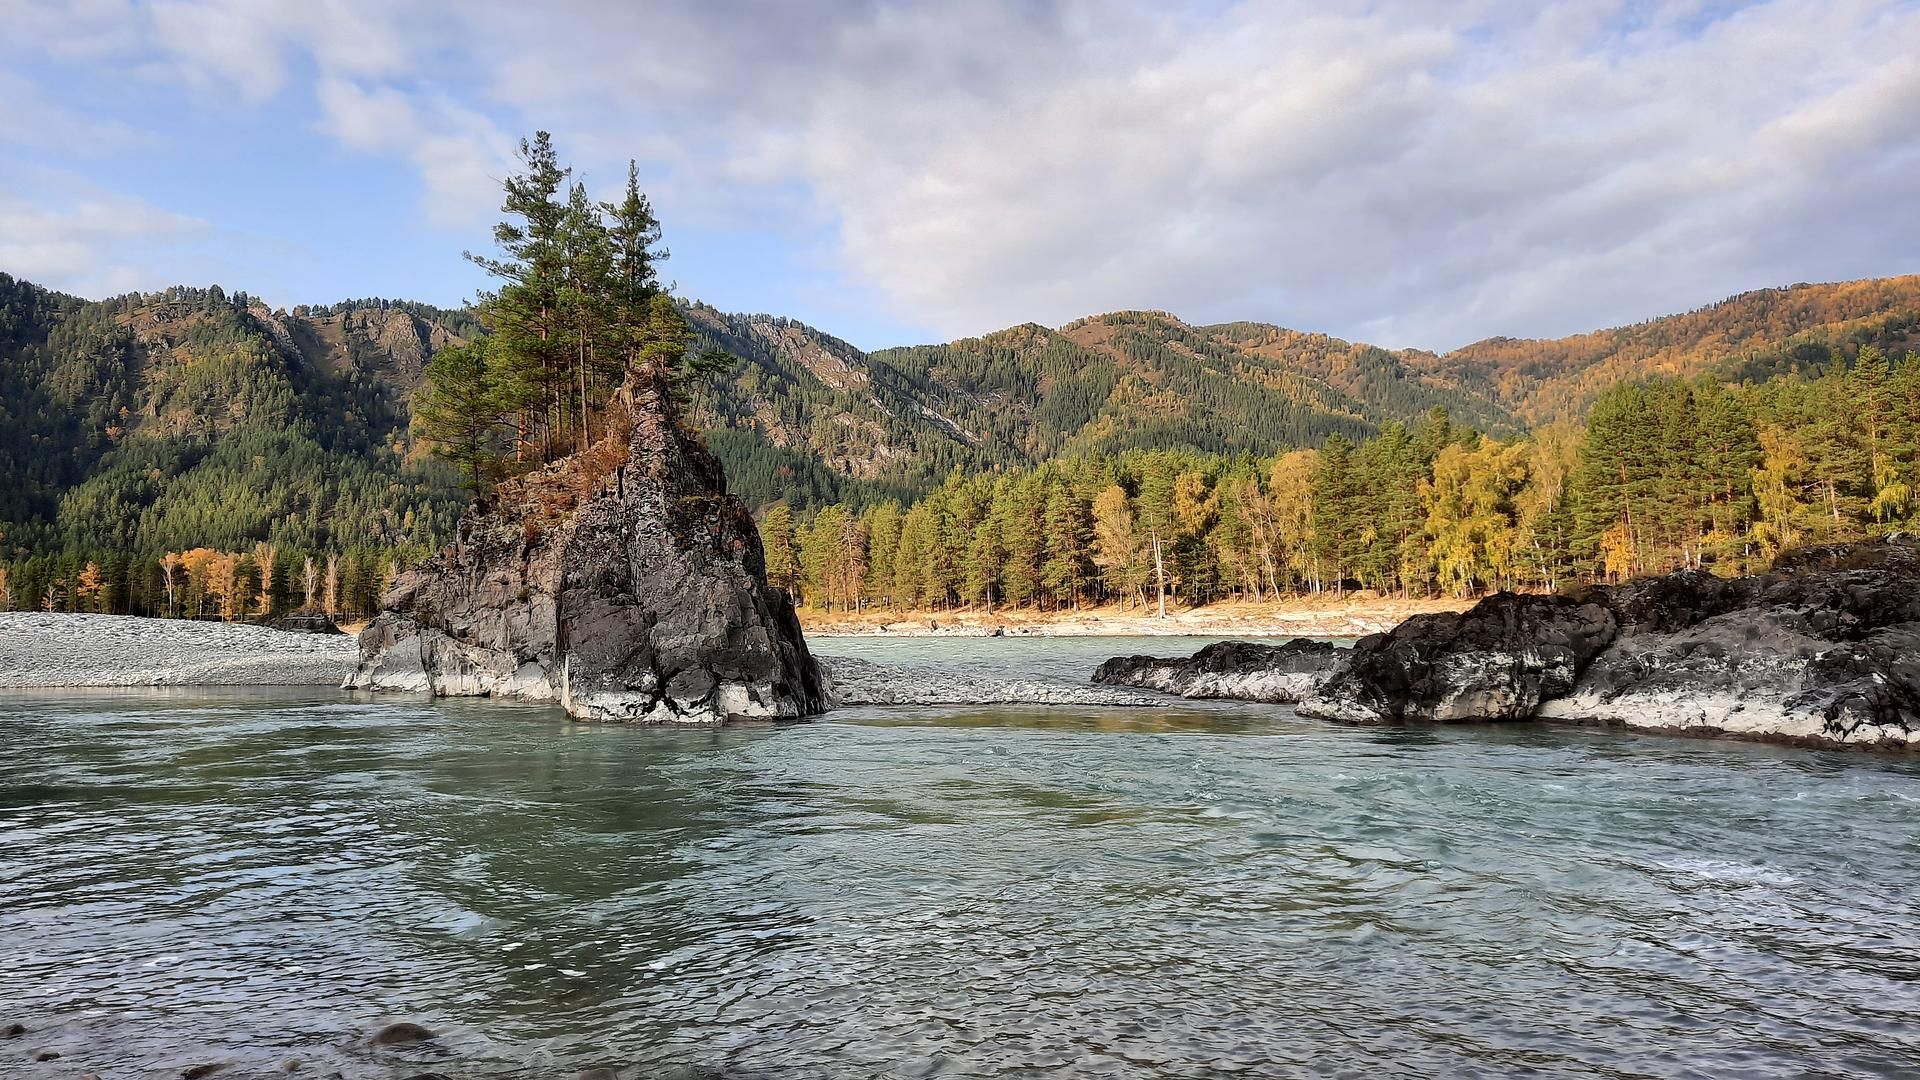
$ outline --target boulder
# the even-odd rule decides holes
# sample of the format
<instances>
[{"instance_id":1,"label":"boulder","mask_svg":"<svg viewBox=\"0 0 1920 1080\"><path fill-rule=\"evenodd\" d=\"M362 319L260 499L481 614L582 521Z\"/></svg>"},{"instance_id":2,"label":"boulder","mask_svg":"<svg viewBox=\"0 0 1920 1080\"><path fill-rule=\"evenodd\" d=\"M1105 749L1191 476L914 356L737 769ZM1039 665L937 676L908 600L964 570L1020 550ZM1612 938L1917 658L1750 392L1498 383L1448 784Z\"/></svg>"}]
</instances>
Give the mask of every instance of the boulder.
<instances>
[{"instance_id":1,"label":"boulder","mask_svg":"<svg viewBox=\"0 0 1920 1080\"><path fill-rule=\"evenodd\" d=\"M557 702L581 719L654 723L716 723L734 719L794 719L819 713L824 705L820 677L787 594L768 586L757 528L741 502L727 494L720 465L678 420L671 395L658 375L634 375L611 409L613 430L592 447L539 472L501 486L493 510L465 519L457 543L397 579L382 599L383 611L360 636L361 663L347 685L363 689L423 691L439 695L506 695Z\"/></svg>"},{"instance_id":2,"label":"boulder","mask_svg":"<svg viewBox=\"0 0 1920 1080\"><path fill-rule=\"evenodd\" d=\"M303 610L288 613L263 623L271 628L292 632L300 632L327 635L340 635L344 632L334 623L330 616L320 612Z\"/></svg>"},{"instance_id":3,"label":"boulder","mask_svg":"<svg viewBox=\"0 0 1920 1080\"><path fill-rule=\"evenodd\" d=\"M1502 593L1486 598L1466 612L1414 615L1389 632L1360 639L1345 662L1297 707L1302 715L1348 723L1435 722L1526 719L1545 700L1569 693L1588 664L1616 636L1614 613L1599 603L1574 597Z\"/></svg>"},{"instance_id":4,"label":"boulder","mask_svg":"<svg viewBox=\"0 0 1920 1080\"><path fill-rule=\"evenodd\" d=\"M1781 558L1765 573L1731 580L1693 569L1557 596L1498 594L1463 613L1413 616L1390 632L1362 639L1331 671L1313 675L1296 708L1302 715L1350 723L1543 719L1683 734L1726 735L1813 746L1920 748L1920 540L1896 535L1867 542L1800 549ZM1236 643L1208 648L1187 661L1134 657L1110 659L1094 680L1199 696L1285 701L1293 687L1274 647Z\"/></svg>"},{"instance_id":5,"label":"boulder","mask_svg":"<svg viewBox=\"0 0 1920 1080\"><path fill-rule=\"evenodd\" d=\"M1093 683L1133 687L1201 699L1220 698L1291 704L1310 694L1348 651L1325 641L1297 638L1280 645L1232 641L1210 644L1188 658L1165 658L1138 655L1108 659L1095 671Z\"/></svg>"},{"instance_id":6,"label":"boulder","mask_svg":"<svg viewBox=\"0 0 1920 1080\"><path fill-rule=\"evenodd\" d=\"M1574 693L1541 707L1541 718L1682 734L1727 735L1817 746L1920 746L1920 545L1905 536L1803 549L1784 556L1765 574L1725 582L1691 570L1599 591L1622 621L1619 641L1595 661Z\"/></svg>"},{"instance_id":7,"label":"boulder","mask_svg":"<svg viewBox=\"0 0 1920 1080\"><path fill-rule=\"evenodd\" d=\"M403 1045L434 1040L437 1036L430 1030L419 1024L403 1021L384 1026L369 1039L370 1044L377 1046Z\"/></svg>"}]
</instances>

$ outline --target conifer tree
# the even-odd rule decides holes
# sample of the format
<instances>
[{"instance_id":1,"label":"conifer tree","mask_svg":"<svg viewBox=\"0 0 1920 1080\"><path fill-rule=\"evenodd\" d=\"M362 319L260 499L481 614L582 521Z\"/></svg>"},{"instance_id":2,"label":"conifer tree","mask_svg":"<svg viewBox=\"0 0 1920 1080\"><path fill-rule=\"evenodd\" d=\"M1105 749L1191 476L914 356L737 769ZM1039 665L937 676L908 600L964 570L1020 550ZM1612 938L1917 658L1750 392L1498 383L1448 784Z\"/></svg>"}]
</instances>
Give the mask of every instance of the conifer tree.
<instances>
[{"instance_id":1,"label":"conifer tree","mask_svg":"<svg viewBox=\"0 0 1920 1080\"><path fill-rule=\"evenodd\" d=\"M758 526L765 557L765 566L768 583L798 597L800 564L796 548L795 527L791 508L786 503L776 503L763 514Z\"/></svg>"},{"instance_id":2,"label":"conifer tree","mask_svg":"<svg viewBox=\"0 0 1920 1080\"><path fill-rule=\"evenodd\" d=\"M497 347L486 337L467 344L443 348L432 356L413 401L415 431L433 443L435 452L458 465L474 493L484 494L504 464L495 440L510 399L497 381L498 367L491 361Z\"/></svg>"},{"instance_id":3,"label":"conifer tree","mask_svg":"<svg viewBox=\"0 0 1920 1080\"><path fill-rule=\"evenodd\" d=\"M1090 526L1088 508L1065 483L1057 479L1048 486L1044 510L1045 561L1042 570L1043 585L1057 605L1079 609L1083 597L1083 589L1089 566Z\"/></svg>"}]
</instances>

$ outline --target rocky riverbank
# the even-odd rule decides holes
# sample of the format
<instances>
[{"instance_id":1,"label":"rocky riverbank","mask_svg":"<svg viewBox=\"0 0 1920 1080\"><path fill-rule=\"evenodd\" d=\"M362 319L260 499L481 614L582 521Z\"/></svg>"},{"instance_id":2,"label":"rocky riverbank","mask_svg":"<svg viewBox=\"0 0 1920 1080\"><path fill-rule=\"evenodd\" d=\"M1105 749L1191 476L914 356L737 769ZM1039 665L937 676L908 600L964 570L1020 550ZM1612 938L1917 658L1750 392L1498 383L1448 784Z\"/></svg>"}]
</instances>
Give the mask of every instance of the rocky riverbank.
<instances>
[{"instance_id":1,"label":"rocky riverbank","mask_svg":"<svg viewBox=\"0 0 1920 1080\"><path fill-rule=\"evenodd\" d=\"M251 625L106 615L0 611L0 688L253 685L258 686L338 686L354 669L358 654L354 640L347 636L292 632Z\"/></svg>"},{"instance_id":2,"label":"rocky riverbank","mask_svg":"<svg viewBox=\"0 0 1920 1080\"><path fill-rule=\"evenodd\" d=\"M1217 646L1171 666L1120 657L1099 669L1096 681L1204 696L1296 701L1300 714L1349 724L1541 719L1683 734L1739 737L1814 746L1920 749L1920 541L1895 537L1872 542L1807 549L1782 558L1769 573L1729 581L1694 570L1561 596L1499 594L1464 612L1417 616L1336 656Z\"/></svg>"}]
</instances>

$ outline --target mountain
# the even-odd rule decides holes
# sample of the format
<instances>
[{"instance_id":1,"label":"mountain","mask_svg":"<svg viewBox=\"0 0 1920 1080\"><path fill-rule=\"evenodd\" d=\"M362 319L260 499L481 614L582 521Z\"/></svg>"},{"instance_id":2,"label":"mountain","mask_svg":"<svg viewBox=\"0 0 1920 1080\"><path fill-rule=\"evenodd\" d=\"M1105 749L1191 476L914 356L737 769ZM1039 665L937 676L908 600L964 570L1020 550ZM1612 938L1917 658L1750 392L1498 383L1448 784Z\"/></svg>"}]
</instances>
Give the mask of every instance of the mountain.
<instances>
[{"instance_id":1,"label":"mountain","mask_svg":"<svg viewBox=\"0 0 1920 1080\"><path fill-rule=\"evenodd\" d=\"M238 549L264 539L313 551L367 544L433 543L453 521L465 500L450 469L409 442L406 396L434 349L480 331L470 315L418 305L369 300L277 313L242 293L182 288L91 303L0 274L0 476L0 557L59 548L114 551L210 546Z\"/></svg>"},{"instance_id":2,"label":"mountain","mask_svg":"<svg viewBox=\"0 0 1920 1080\"><path fill-rule=\"evenodd\" d=\"M1250 321L1196 326L1162 312L1115 312L1052 329L1029 323L972 339L868 352L793 320L686 305L698 344L739 358L733 370L688 388L693 413L741 496L756 505L784 499L798 506L920 496L950 473L1020 468L1057 457L1176 447L1224 454L1317 444L1336 434L1357 439L1444 407L1457 423L1500 435L1582 412L1599 390L1623 380L1669 374L1741 381L1843 365L1868 342L1895 356L1920 343L1920 276L1753 291L1693 312L1551 341L1493 338L1446 353L1393 350ZM470 313L379 299L276 311L243 294L196 288L86 302L0 274L0 522L0 559L46 550L157 550L201 545L237 549L262 538L305 550L437 544L464 502L452 472L409 439L407 399L432 351L482 332Z\"/></svg>"},{"instance_id":3,"label":"mountain","mask_svg":"<svg viewBox=\"0 0 1920 1080\"><path fill-rule=\"evenodd\" d=\"M802 324L777 317L728 315L696 303L688 312L705 346L742 358L736 369L695 389L695 406L738 489L752 501L786 497L799 501L922 494L949 472L1024 466L1057 457L1177 446L1213 453L1266 452L1277 446L1318 444L1332 434L1365 439L1390 422L1412 423L1433 408L1446 408L1459 421L1501 434L1518 430L1516 419L1486 397L1405 365L1399 355L1369 346L1247 322L1200 328L1161 312L1120 312L1080 320L1055 330L1032 324L946 344L864 352Z\"/></svg>"},{"instance_id":4,"label":"mountain","mask_svg":"<svg viewBox=\"0 0 1920 1080\"><path fill-rule=\"evenodd\" d=\"M1757 382L1781 373L1817 374L1837 362L1848 363L1862 345L1872 344L1894 358L1920 346L1920 274L1828 284L1804 284L1743 293L1705 308L1617 328L1550 340L1491 338L1440 356L1412 351L1400 354L1412 369L1486 398L1530 422L1580 417L1599 392L1618 382L1661 376L1689 378L1705 374L1727 382Z\"/></svg>"}]
</instances>

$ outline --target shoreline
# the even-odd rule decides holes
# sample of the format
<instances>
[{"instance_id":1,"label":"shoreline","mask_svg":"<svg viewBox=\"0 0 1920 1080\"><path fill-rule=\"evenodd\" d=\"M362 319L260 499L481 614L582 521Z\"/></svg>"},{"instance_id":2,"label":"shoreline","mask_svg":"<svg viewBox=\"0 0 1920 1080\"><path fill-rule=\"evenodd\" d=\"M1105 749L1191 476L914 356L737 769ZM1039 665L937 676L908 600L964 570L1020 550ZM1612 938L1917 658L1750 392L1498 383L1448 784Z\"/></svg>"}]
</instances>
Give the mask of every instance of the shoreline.
<instances>
[{"instance_id":1,"label":"shoreline","mask_svg":"<svg viewBox=\"0 0 1920 1080\"><path fill-rule=\"evenodd\" d=\"M0 611L0 690L271 689L340 689L359 663L355 636L302 633L247 624L107 615ZM809 627L809 638L848 639L1017 636L1055 637L1189 636L1264 637L1355 637L1372 623L1416 608L1454 610L1439 604L1394 604L1390 610L1375 602L1343 605L1344 610L1294 611L1282 622L1271 612L1181 612L1165 621L1097 617L1092 624L1032 622L943 622L934 628L846 624ZM840 675L856 698L828 708L946 704L1147 706L1182 701L1181 695L1105 687L1043 687L1029 680L969 688L961 675L908 691L874 691L891 683L868 661L833 655L830 645L821 659L847 667ZM1839 742L1795 732L1755 730L1731 721L1738 708L1718 722L1677 723L1650 716L1645 723L1624 722L1619 716L1588 716L1561 704L1528 721L1545 726L1643 735L1716 739L1816 750L1920 752L1920 745Z\"/></svg>"},{"instance_id":2,"label":"shoreline","mask_svg":"<svg viewBox=\"0 0 1920 1080\"><path fill-rule=\"evenodd\" d=\"M1046 612L1023 609L943 611L872 609L859 613L827 612L810 608L799 610L800 623L807 638L983 636L1089 637L1140 637L1321 638L1350 639L1388 631L1412 615L1468 610L1473 600L1403 600L1357 596L1342 600L1328 597L1256 603L1224 602L1193 608L1170 608L1164 620L1157 617L1152 607L1123 609L1115 605L1071 611Z\"/></svg>"},{"instance_id":3,"label":"shoreline","mask_svg":"<svg viewBox=\"0 0 1920 1080\"><path fill-rule=\"evenodd\" d=\"M358 644L353 636L295 632L248 624L116 615L0 611L0 689L258 686L339 688L358 663Z\"/></svg>"}]
</instances>

